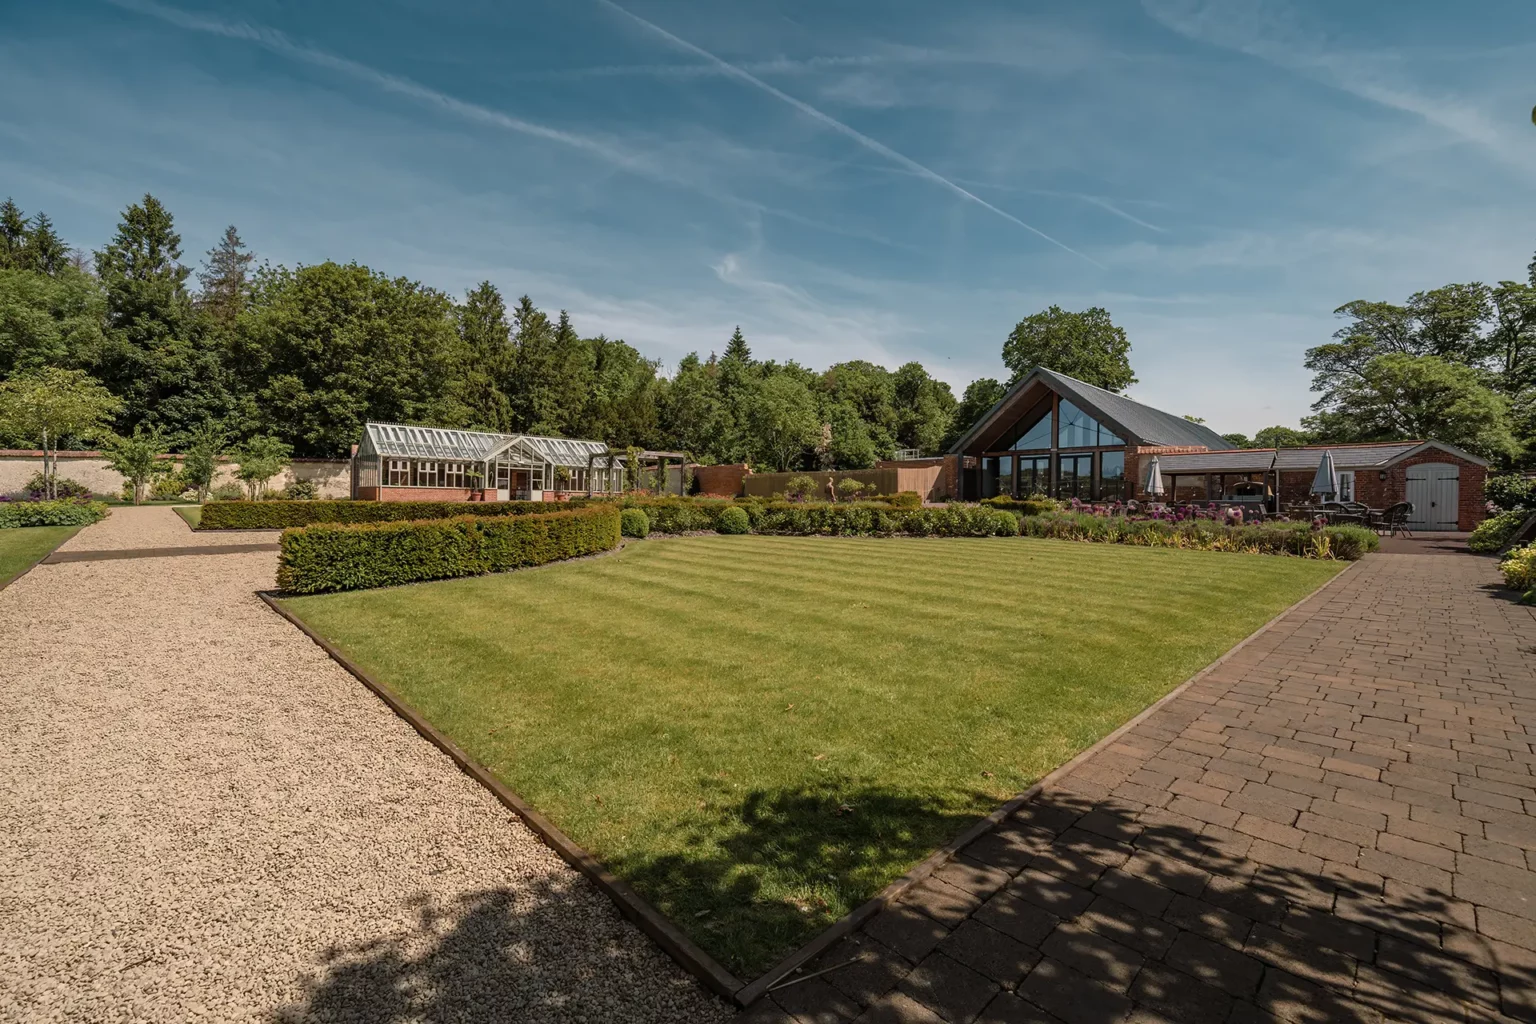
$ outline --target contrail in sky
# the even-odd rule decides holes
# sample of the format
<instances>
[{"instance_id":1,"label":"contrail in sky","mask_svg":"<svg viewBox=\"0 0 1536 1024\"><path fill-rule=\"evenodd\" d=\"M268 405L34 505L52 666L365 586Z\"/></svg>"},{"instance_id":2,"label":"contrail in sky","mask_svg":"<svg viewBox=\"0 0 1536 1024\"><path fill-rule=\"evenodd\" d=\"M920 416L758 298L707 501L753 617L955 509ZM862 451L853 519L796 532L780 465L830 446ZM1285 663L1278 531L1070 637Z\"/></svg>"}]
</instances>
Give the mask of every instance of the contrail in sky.
<instances>
[{"instance_id":1,"label":"contrail in sky","mask_svg":"<svg viewBox=\"0 0 1536 1024\"><path fill-rule=\"evenodd\" d=\"M724 60L698 46L631 12L611 0L597 0L604 6L623 16L674 45L716 66L722 73L768 94L791 106L800 112L904 168L982 207L1095 266L1104 269L1097 261L1015 216L993 205L942 175L812 106L780 90L740 67Z\"/></svg>"}]
</instances>

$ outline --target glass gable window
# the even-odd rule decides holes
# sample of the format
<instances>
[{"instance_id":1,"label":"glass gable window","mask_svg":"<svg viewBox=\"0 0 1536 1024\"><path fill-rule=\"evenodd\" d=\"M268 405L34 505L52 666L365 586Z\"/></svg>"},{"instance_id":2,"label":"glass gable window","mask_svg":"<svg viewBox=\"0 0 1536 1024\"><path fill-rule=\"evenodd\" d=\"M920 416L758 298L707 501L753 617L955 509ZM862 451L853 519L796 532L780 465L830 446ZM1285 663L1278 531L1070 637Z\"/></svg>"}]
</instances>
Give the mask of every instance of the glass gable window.
<instances>
[{"instance_id":1,"label":"glass gable window","mask_svg":"<svg viewBox=\"0 0 1536 1024\"><path fill-rule=\"evenodd\" d=\"M1064 448L1120 445L1125 442L1067 399L1062 399L1059 406L1058 446Z\"/></svg>"},{"instance_id":2,"label":"glass gable window","mask_svg":"<svg viewBox=\"0 0 1536 1024\"><path fill-rule=\"evenodd\" d=\"M1015 451L1050 449L1051 425L1051 417L1048 409L1043 416L1031 427L1024 432L1010 447Z\"/></svg>"}]
</instances>

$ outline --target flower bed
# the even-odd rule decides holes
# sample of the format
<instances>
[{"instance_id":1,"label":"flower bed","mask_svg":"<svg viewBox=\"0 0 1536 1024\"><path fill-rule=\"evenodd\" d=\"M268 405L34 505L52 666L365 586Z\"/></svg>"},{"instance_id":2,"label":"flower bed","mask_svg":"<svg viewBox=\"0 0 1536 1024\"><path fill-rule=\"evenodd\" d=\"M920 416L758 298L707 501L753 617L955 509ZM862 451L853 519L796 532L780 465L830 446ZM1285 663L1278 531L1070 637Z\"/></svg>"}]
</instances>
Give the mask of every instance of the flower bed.
<instances>
[{"instance_id":1,"label":"flower bed","mask_svg":"<svg viewBox=\"0 0 1536 1024\"><path fill-rule=\"evenodd\" d=\"M21 501L0 501L0 529L9 528L48 526L85 526L96 522L108 515L108 507L104 502L78 499L61 499L55 500Z\"/></svg>"},{"instance_id":2,"label":"flower bed","mask_svg":"<svg viewBox=\"0 0 1536 1024\"><path fill-rule=\"evenodd\" d=\"M1155 519L1067 512L1020 518L1020 531L1023 535L1079 541L1239 552L1294 555L1303 557L1355 560L1379 547L1379 539L1373 531L1357 526L1316 526L1304 523L1282 522L1246 525L1202 518L1181 520Z\"/></svg>"},{"instance_id":3,"label":"flower bed","mask_svg":"<svg viewBox=\"0 0 1536 1024\"><path fill-rule=\"evenodd\" d=\"M302 594L374 588L412 582L485 574L583 556L618 547L620 536L620 512L614 505L602 505L548 513L363 524L324 523L283 532L277 582L280 589Z\"/></svg>"}]
</instances>

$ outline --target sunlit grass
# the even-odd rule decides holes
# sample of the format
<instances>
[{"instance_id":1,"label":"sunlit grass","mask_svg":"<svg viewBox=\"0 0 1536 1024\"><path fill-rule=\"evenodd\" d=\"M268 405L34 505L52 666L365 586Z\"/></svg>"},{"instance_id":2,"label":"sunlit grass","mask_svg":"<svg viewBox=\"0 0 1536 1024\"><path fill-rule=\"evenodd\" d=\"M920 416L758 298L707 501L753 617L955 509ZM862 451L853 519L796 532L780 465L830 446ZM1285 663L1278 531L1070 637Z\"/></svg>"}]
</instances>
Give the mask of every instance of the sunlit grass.
<instances>
[{"instance_id":1,"label":"sunlit grass","mask_svg":"<svg viewBox=\"0 0 1536 1024\"><path fill-rule=\"evenodd\" d=\"M289 607L405 698L734 970L750 976L865 899L978 817L1116 727L1341 569L1340 564L1297 559L1021 539L847 539L751 537L686 538L633 544L616 555L517 573L383 590L291 599Z\"/></svg>"},{"instance_id":2,"label":"sunlit grass","mask_svg":"<svg viewBox=\"0 0 1536 1024\"><path fill-rule=\"evenodd\" d=\"M5 585L45 557L76 533L82 527L68 526L45 526L5 529L0 529L0 587Z\"/></svg>"}]
</instances>

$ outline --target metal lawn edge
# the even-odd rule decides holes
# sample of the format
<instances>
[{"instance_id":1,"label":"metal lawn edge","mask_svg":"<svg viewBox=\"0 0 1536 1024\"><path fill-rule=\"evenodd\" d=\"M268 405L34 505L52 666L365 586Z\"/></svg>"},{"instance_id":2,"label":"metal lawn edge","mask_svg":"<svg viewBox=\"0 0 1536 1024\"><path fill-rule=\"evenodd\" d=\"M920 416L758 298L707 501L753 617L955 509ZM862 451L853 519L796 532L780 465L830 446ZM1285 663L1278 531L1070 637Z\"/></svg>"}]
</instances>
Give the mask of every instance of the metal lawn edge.
<instances>
[{"instance_id":1,"label":"metal lawn edge","mask_svg":"<svg viewBox=\"0 0 1536 1024\"><path fill-rule=\"evenodd\" d=\"M274 591L258 591L256 595L280 616L296 627L423 737L449 757L458 768L488 790L503 805L513 812L567 863L582 873L615 904L620 913L633 923L678 964L716 994L741 1005L738 995L744 984L682 933L675 925L558 828L424 718L390 688L370 676L335 647L280 604Z\"/></svg>"},{"instance_id":2,"label":"metal lawn edge","mask_svg":"<svg viewBox=\"0 0 1536 1024\"><path fill-rule=\"evenodd\" d=\"M76 550L65 552L56 550L44 558L40 564L61 564L74 562L229 554L260 552L276 552L281 549L277 542L263 543L153 548Z\"/></svg>"},{"instance_id":3,"label":"metal lawn edge","mask_svg":"<svg viewBox=\"0 0 1536 1024\"><path fill-rule=\"evenodd\" d=\"M806 963L822 953L951 860L961 850L1002 823L1016 811L1178 697L1293 612L1348 574L1359 562L1355 561L1261 625L1216 659L1117 728L1004 803L888 885L881 892L843 917L740 990L735 999L744 1007L749 1007Z\"/></svg>"}]
</instances>

